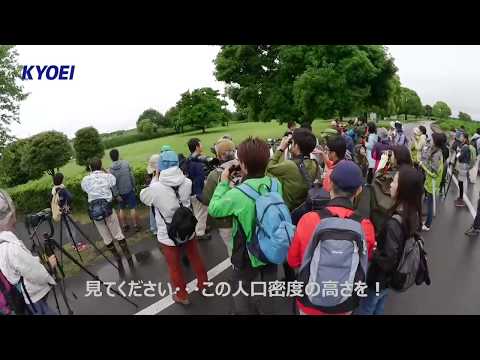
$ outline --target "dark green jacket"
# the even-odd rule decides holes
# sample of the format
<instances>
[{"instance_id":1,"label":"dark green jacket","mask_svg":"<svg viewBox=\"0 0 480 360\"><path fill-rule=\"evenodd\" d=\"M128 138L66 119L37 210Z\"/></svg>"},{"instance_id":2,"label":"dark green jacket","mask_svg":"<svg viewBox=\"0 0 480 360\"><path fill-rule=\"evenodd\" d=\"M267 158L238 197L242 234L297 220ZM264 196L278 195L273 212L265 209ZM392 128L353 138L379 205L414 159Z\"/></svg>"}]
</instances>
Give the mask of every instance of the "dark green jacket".
<instances>
[{"instance_id":1,"label":"dark green jacket","mask_svg":"<svg viewBox=\"0 0 480 360\"><path fill-rule=\"evenodd\" d=\"M295 162L299 162L299 160L284 160L284 153L280 151L276 151L273 157L268 164L266 172L267 174L277 178L281 182L283 190L283 198L290 211L291 211L303 203L306 198L308 190L308 186ZM305 166L312 180L315 180L320 175L317 173L318 168L314 160L308 159L305 162Z\"/></svg>"}]
</instances>

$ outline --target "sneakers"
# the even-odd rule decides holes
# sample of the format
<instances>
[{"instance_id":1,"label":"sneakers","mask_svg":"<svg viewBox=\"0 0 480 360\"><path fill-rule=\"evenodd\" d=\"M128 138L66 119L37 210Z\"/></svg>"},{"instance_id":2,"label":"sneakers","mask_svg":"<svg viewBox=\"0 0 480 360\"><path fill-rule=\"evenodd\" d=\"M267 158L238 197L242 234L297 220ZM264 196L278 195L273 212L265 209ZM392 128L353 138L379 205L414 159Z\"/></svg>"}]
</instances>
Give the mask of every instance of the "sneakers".
<instances>
[{"instance_id":1,"label":"sneakers","mask_svg":"<svg viewBox=\"0 0 480 360\"><path fill-rule=\"evenodd\" d=\"M422 231L428 231L426 232L430 231L430 227L429 227L424 224L422 226Z\"/></svg>"},{"instance_id":2,"label":"sneakers","mask_svg":"<svg viewBox=\"0 0 480 360\"><path fill-rule=\"evenodd\" d=\"M465 233L465 235L470 236L478 236L476 235L480 234L480 229L475 229L473 226L469 228Z\"/></svg>"},{"instance_id":3,"label":"sneakers","mask_svg":"<svg viewBox=\"0 0 480 360\"><path fill-rule=\"evenodd\" d=\"M173 298L174 302L184 305L190 305L190 301L187 299L189 298L185 299L180 299L177 294L174 294L172 298Z\"/></svg>"},{"instance_id":4,"label":"sneakers","mask_svg":"<svg viewBox=\"0 0 480 360\"><path fill-rule=\"evenodd\" d=\"M456 199L455 202L455 206L458 207L464 207L466 206L464 200L462 199Z\"/></svg>"}]
</instances>

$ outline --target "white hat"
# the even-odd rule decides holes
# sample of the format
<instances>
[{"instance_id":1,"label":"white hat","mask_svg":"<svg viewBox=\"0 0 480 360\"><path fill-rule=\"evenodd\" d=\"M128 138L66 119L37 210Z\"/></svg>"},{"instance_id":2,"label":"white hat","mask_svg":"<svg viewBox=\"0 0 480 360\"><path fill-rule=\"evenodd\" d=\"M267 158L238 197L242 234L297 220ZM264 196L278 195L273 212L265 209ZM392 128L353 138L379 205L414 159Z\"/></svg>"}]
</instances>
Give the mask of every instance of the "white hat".
<instances>
[{"instance_id":1,"label":"white hat","mask_svg":"<svg viewBox=\"0 0 480 360\"><path fill-rule=\"evenodd\" d=\"M150 158L147 165L147 173L150 175L157 171L157 166L160 156L159 154L155 154L150 157Z\"/></svg>"},{"instance_id":2,"label":"white hat","mask_svg":"<svg viewBox=\"0 0 480 360\"><path fill-rule=\"evenodd\" d=\"M10 222L15 213L15 207L11 198L7 192L3 190L0 190L0 226L1 228L5 228Z\"/></svg>"}]
</instances>

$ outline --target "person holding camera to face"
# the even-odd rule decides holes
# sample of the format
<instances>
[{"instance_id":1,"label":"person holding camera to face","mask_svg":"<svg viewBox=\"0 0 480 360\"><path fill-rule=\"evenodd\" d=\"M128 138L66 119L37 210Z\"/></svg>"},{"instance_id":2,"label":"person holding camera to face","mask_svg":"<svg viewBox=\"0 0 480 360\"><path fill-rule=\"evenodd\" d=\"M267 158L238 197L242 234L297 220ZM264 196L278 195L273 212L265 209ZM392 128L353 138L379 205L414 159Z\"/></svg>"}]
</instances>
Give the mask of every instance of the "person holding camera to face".
<instances>
[{"instance_id":1,"label":"person holding camera to face","mask_svg":"<svg viewBox=\"0 0 480 360\"><path fill-rule=\"evenodd\" d=\"M114 240L117 240L127 260L130 262L132 261L132 256L130 252L123 233L115 210L112 206L112 189L116 184L116 180L115 176L107 172L103 169L101 160L97 159L92 161L90 165L91 173L83 178L81 185L82 190L87 193L88 197L89 211L89 215L101 236L106 246L113 255L119 264L121 264L121 258L117 251L114 244Z\"/></svg>"},{"instance_id":2,"label":"person holding camera to face","mask_svg":"<svg viewBox=\"0 0 480 360\"><path fill-rule=\"evenodd\" d=\"M232 187L240 183L241 179L240 170L238 162L235 158L235 144L230 140L226 138L220 138L214 146L216 155L220 162L220 166L210 172L207 178L201 197L201 202L208 207L212 198L214 192L221 179L221 175L224 170L228 168L231 169L229 181ZM233 220L231 216L230 217L218 218L212 218L212 227L216 229L227 248L229 258L232 253L231 244Z\"/></svg>"},{"instance_id":3,"label":"person holding camera to face","mask_svg":"<svg viewBox=\"0 0 480 360\"><path fill-rule=\"evenodd\" d=\"M22 241L14 234L16 221L15 207L11 198L7 192L0 190L0 299L11 299L3 304L0 300L0 314L20 314L45 315L59 315L49 307L47 303L47 299L52 286L56 284L53 278L41 263L38 257L33 256ZM55 255L47 252L48 262L51 268L55 268L57 266ZM20 290L24 295L18 297L14 304L11 303L13 299L13 295L19 295ZM9 296L5 296L9 288Z\"/></svg>"},{"instance_id":4,"label":"person holding camera to face","mask_svg":"<svg viewBox=\"0 0 480 360\"><path fill-rule=\"evenodd\" d=\"M315 148L316 144L316 138L310 130L303 128L299 128L294 131L292 136L284 137L279 147L272 158L269 162L266 170L268 175L278 178L283 187L283 198L290 212L302 204L306 199L309 188L319 176L319 164L309 156ZM295 280L295 273L285 264L284 269L286 280L291 281ZM283 160L283 155L290 143L292 160Z\"/></svg>"}]
</instances>

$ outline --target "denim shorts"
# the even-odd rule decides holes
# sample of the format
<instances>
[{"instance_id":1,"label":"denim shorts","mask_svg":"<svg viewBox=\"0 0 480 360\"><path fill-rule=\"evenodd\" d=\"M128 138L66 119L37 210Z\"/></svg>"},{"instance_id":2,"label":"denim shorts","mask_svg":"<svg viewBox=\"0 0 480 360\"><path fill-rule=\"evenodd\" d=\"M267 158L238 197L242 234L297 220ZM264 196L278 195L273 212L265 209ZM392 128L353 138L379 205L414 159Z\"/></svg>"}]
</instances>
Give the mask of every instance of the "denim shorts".
<instances>
[{"instance_id":1,"label":"denim shorts","mask_svg":"<svg viewBox=\"0 0 480 360\"><path fill-rule=\"evenodd\" d=\"M137 202L136 195L134 191L130 191L132 192L125 194L121 194L120 197L121 197L123 201L118 203L120 209L126 209L124 208L135 209L137 206Z\"/></svg>"}]
</instances>

